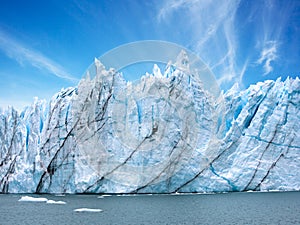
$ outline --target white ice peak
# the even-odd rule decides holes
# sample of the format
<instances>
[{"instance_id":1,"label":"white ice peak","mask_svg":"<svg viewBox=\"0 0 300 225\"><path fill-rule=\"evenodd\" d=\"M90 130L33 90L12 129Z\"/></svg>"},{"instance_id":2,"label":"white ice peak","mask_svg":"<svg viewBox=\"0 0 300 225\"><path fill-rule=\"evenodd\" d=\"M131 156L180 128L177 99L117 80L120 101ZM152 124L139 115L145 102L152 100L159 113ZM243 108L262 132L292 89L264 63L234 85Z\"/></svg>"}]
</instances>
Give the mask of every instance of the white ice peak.
<instances>
[{"instance_id":1,"label":"white ice peak","mask_svg":"<svg viewBox=\"0 0 300 225\"><path fill-rule=\"evenodd\" d=\"M183 50L182 50L177 57L175 65L177 67L183 71L187 73L189 73L189 59L187 53Z\"/></svg>"}]
</instances>

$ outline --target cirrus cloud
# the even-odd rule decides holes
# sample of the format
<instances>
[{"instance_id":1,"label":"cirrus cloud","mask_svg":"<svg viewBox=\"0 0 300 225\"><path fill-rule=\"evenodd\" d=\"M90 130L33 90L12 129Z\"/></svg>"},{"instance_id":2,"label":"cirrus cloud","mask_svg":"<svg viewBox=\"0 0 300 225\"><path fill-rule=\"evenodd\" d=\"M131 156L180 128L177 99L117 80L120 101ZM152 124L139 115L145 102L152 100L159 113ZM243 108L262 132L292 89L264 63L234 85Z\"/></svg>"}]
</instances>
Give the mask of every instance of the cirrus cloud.
<instances>
[{"instance_id":1,"label":"cirrus cloud","mask_svg":"<svg viewBox=\"0 0 300 225\"><path fill-rule=\"evenodd\" d=\"M263 64L264 72L263 76L264 75L266 75L273 71L273 66L272 68L271 63L275 61L278 58L277 53L277 47L278 45L276 41L268 41L270 42L266 42L264 47L261 52L261 55L257 62L260 64Z\"/></svg>"},{"instance_id":2,"label":"cirrus cloud","mask_svg":"<svg viewBox=\"0 0 300 225\"><path fill-rule=\"evenodd\" d=\"M192 50L199 54L212 70L216 76L221 86L226 89L231 86L235 81L243 85L244 80L256 83L253 74L259 79L266 75L270 78L276 78L280 72L273 69L280 67L282 57L287 54L283 49L293 49L288 41L292 38L289 32L299 29L291 26L298 19L297 14L300 4L295 1L268 0L264 1L226 0L215 1L211 0L164 0L157 14L157 18L160 23L166 25L171 23L175 29L180 30L179 35L184 35L187 39L188 44Z\"/></svg>"},{"instance_id":3,"label":"cirrus cloud","mask_svg":"<svg viewBox=\"0 0 300 225\"><path fill-rule=\"evenodd\" d=\"M236 54L238 45L237 40L235 26L235 21L236 13L240 3L240 0L225 1L227 0L221 0L217 2L210 0L182 0L178 1L174 0L165 0L163 6L158 13L158 20L161 22L167 21L172 18L173 15L179 14L184 18L188 18L187 22L185 26L189 27L189 35L192 36L191 41L193 41L192 47L195 52L200 53L202 57L217 76L219 83L238 82L242 69L239 71L236 64ZM245 64L243 68L245 71Z\"/></svg>"},{"instance_id":4,"label":"cirrus cloud","mask_svg":"<svg viewBox=\"0 0 300 225\"><path fill-rule=\"evenodd\" d=\"M59 78L61 78L73 82L77 82L78 80L64 70L63 67L56 62L50 59L41 53L36 50L32 49L28 47L24 44L18 41L13 38L8 34L0 29L0 49L10 58L16 61L21 65L28 62L32 66L37 68L41 70L45 70Z\"/></svg>"}]
</instances>

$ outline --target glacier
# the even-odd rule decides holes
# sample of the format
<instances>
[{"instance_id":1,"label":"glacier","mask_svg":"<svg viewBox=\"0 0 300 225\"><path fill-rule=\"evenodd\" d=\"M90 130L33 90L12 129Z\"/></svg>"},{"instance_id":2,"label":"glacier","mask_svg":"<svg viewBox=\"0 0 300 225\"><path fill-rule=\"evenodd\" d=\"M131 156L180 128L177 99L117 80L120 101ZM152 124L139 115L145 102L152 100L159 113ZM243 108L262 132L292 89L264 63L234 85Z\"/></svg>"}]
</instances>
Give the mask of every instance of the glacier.
<instances>
[{"instance_id":1,"label":"glacier","mask_svg":"<svg viewBox=\"0 0 300 225\"><path fill-rule=\"evenodd\" d=\"M95 74L92 78L89 72L80 82L77 87L63 89L52 97L49 102L35 99L32 105L19 112L11 107L0 111L0 193L182 193L248 191L267 191L276 190L287 191L300 190L300 82L299 78L260 82L242 91L236 83L230 90L217 97L210 94L196 78L187 70L179 69L179 65L168 65L163 73L155 64L152 74L146 74L138 82L128 82L123 79L122 74L112 69L107 69L96 59L94 64Z\"/></svg>"}]
</instances>

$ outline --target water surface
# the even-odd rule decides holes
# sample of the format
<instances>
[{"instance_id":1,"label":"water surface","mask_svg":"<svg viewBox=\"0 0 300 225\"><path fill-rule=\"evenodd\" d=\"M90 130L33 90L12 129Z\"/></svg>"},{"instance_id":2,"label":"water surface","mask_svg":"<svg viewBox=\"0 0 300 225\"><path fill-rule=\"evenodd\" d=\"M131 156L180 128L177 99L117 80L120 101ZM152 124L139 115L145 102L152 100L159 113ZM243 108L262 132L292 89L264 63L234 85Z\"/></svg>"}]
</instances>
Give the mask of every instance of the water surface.
<instances>
[{"instance_id":1,"label":"water surface","mask_svg":"<svg viewBox=\"0 0 300 225\"><path fill-rule=\"evenodd\" d=\"M46 225L61 224L99 224L103 225L114 224L120 225L125 224L135 225L150 224L148 225L161 224L179 225L206 224L300 224L300 192L286 192L284 193L238 193L195 195L152 195L124 196L106 196L100 199L98 195L68 195L64 196L46 195L29 195L33 197L41 197L57 201L63 201L67 203L63 205L47 204L44 202L21 202L17 201L24 195L0 195L0 225L23 224L42 224ZM75 212L74 210L79 208L98 209L102 209L102 212Z\"/></svg>"}]
</instances>

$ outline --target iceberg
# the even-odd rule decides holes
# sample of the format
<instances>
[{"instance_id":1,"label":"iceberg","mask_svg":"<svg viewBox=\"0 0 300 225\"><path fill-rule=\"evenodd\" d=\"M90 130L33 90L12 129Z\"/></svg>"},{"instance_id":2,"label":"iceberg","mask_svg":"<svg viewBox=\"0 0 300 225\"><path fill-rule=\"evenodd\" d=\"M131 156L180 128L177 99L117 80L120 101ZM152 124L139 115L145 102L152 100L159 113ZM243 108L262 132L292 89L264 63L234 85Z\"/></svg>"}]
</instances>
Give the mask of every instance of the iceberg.
<instances>
[{"instance_id":1,"label":"iceberg","mask_svg":"<svg viewBox=\"0 0 300 225\"><path fill-rule=\"evenodd\" d=\"M37 197L25 196L23 196L17 201L22 202L45 202L47 204L54 204L63 205L67 203L63 201L59 201L49 200L47 198Z\"/></svg>"},{"instance_id":2,"label":"iceberg","mask_svg":"<svg viewBox=\"0 0 300 225\"><path fill-rule=\"evenodd\" d=\"M46 204L52 204L65 205L66 203L67 202L61 201L47 200Z\"/></svg>"},{"instance_id":3,"label":"iceberg","mask_svg":"<svg viewBox=\"0 0 300 225\"><path fill-rule=\"evenodd\" d=\"M103 210L102 209L98 209L86 208L77 208L79 209L74 209L74 212L102 212Z\"/></svg>"},{"instance_id":4,"label":"iceberg","mask_svg":"<svg viewBox=\"0 0 300 225\"><path fill-rule=\"evenodd\" d=\"M96 58L94 65L95 76L86 75L77 86L61 90L48 102L37 99L20 113L11 108L0 113L0 193L121 193L201 193L243 191L267 191L276 190L285 191L300 190L300 82L298 78L292 79L260 82L244 90L240 90L237 84L226 92L217 96L211 94L195 76L178 64L168 64L164 72L154 65L153 74L147 74L136 82L126 82L121 74L112 69L107 70ZM183 59L186 69L188 61Z\"/></svg>"},{"instance_id":5,"label":"iceberg","mask_svg":"<svg viewBox=\"0 0 300 225\"><path fill-rule=\"evenodd\" d=\"M36 197L24 196L23 196L17 201L22 202L47 202L50 201L46 198Z\"/></svg>"}]
</instances>

